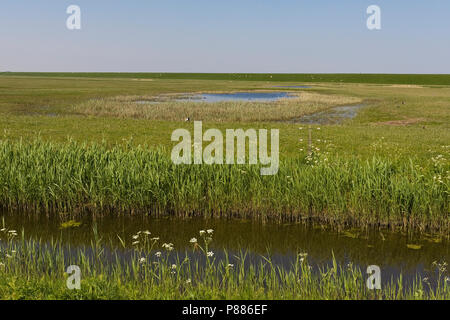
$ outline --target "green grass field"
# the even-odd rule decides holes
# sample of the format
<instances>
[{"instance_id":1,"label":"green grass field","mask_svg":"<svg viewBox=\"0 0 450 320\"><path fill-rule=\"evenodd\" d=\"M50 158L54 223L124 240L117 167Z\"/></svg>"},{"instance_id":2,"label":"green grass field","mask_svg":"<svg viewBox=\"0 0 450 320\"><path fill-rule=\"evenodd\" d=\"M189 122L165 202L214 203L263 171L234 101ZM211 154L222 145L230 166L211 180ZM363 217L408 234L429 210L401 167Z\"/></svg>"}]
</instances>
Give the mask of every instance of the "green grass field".
<instances>
[{"instance_id":1,"label":"green grass field","mask_svg":"<svg viewBox=\"0 0 450 320\"><path fill-rule=\"evenodd\" d=\"M182 215L205 214L208 210L224 216L238 214L259 218L264 211L280 220L284 218L317 216L328 223L344 223L392 225L422 230L429 228L448 234L448 210L450 118L450 87L445 85L450 76L416 75L272 75L253 75L247 78L243 75L163 74L159 77L154 74L24 74L5 73L0 76L0 130L4 165L0 171L2 175L2 207L37 208L79 208L97 206L103 209L148 209L147 201L155 201L160 211L177 212ZM165 191L161 186L131 193L123 186L119 187L105 174L112 168L121 169L113 162L93 168L82 160L73 165L64 154L75 160L92 148L99 150L114 148L110 156L118 158L137 154L131 162L151 158L146 149L163 148L167 154L174 144L170 139L171 132L178 128L192 129L192 124L183 121L186 114L194 120L203 120L205 128L276 128L280 130L281 175L267 184L256 175L236 176L237 169L225 167L219 170L215 179L225 179L236 186L230 190L207 184L213 171L210 167L180 169L157 173L180 182L179 189L173 189L168 198L154 196ZM233 104L227 103L214 105L222 111L216 112L213 105L186 105L169 102L160 107L144 106L133 103L135 99L146 99L163 95L196 92L253 91L289 91L300 96L292 101L281 101L268 105ZM308 126L291 123L288 119L346 104L363 104L356 118L337 125L311 125L313 148L318 159L327 159L331 164L315 167L305 165L308 147ZM310 89L277 88L279 81L298 80L318 77L321 82L309 81ZM44 168L33 160L46 157L55 158ZM185 174L197 177L198 185L189 186ZM136 172L140 179L155 175L157 171ZM350 82L357 79L363 83L331 83L340 76ZM105 197L105 189L118 187L114 196ZM265 199L259 190L272 190L270 200ZM96 180L89 179L91 169L100 173ZM59 143L50 147L35 140ZM287 176L296 178L294 190ZM86 196L86 190L95 190L95 196ZM94 147L80 147L84 143L96 143ZM71 168L75 168L85 178L79 178ZM59 177L64 177L65 183L54 181ZM93 153L95 159L101 159L101 154ZM301 177L310 177L307 185ZM224 193L226 201L217 201ZM122 167L124 175L130 167ZM284 86L296 83L283 81ZM49 174L59 172L57 177Z\"/></svg>"},{"instance_id":2,"label":"green grass field","mask_svg":"<svg viewBox=\"0 0 450 320\"><path fill-rule=\"evenodd\" d=\"M292 82L325 83L329 82L356 83L391 84L407 84L430 85L450 85L450 75L442 74L363 74L274 74L254 73L250 74L240 73L51 73L47 72L33 73L2 72L0 75L9 76L51 77L102 78L162 79L167 80L208 80L231 81L264 81L275 82L273 81Z\"/></svg>"},{"instance_id":3,"label":"green grass field","mask_svg":"<svg viewBox=\"0 0 450 320\"><path fill-rule=\"evenodd\" d=\"M22 73L0 73L0 209L34 215L58 214L76 219L83 215L147 214L157 216L248 219L265 221L313 223L342 230L355 226L359 230L384 229L409 235L421 232L431 238L448 239L450 230L449 186L450 182L450 75L351 75L224 74ZM68 248L67 244L57 240L43 243L2 225L0 232L0 298L5 299L448 299L450 287L445 262L435 264L438 274L433 285L419 275L408 284L401 277L384 284L382 290L367 290L364 271L351 265L324 266L317 272L312 272L306 255L300 254L290 269L277 266L268 258L257 263L232 262L207 255L209 238L196 235L201 241L192 247L202 258L198 261L186 261L143 233L120 240L123 244L138 240L129 256L125 259L118 249L106 256L108 246L94 228L95 241L85 247ZM185 117L203 121L204 128L233 129L280 129L280 166L277 176L260 176L258 165L174 165L170 159L171 133L178 128L193 130L193 122L184 122ZM238 91L289 91L297 98L269 103L177 103L165 98L188 93ZM301 125L291 120L317 112L331 114L335 106L362 105L356 117L337 124ZM81 290L66 290L67 262L79 265L82 273ZM167 99L160 105L140 105L134 101L160 99ZM279 88L279 85L309 85L307 89Z\"/></svg>"}]
</instances>

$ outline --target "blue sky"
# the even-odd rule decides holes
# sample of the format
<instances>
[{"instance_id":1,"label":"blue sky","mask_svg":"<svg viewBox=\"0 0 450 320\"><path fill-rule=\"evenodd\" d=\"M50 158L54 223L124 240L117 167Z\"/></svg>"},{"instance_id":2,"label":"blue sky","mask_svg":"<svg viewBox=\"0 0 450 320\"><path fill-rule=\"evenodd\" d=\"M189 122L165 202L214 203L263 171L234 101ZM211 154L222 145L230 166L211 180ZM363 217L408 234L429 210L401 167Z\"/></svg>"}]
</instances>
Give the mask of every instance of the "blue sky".
<instances>
[{"instance_id":1,"label":"blue sky","mask_svg":"<svg viewBox=\"0 0 450 320\"><path fill-rule=\"evenodd\" d=\"M257 0L113 0L38 0L2 0L0 4L0 71L75 71L162 72L299 72L426 73L450 73L450 0ZM66 27L66 9L71 3L81 7L81 30L70 31ZM371 31L366 28L367 7L373 4L380 6L382 30Z\"/></svg>"}]
</instances>

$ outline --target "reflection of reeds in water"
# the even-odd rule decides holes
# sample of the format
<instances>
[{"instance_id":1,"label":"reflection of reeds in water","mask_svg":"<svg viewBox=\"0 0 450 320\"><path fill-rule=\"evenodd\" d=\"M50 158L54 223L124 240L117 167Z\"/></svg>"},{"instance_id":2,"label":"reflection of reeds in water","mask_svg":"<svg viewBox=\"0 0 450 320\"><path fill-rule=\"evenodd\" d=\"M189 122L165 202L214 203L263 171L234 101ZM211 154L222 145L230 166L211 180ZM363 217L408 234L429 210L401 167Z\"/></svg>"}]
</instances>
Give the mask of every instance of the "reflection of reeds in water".
<instances>
[{"instance_id":1,"label":"reflection of reeds in water","mask_svg":"<svg viewBox=\"0 0 450 320\"><path fill-rule=\"evenodd\" d=\"M418 277L410 283L404 283L401 277L384 282L380 290L371 290L367 288L367 276L364 271L350 264L339 267L334 259L332 265L312 270L306 253L299 253L295 261L290 268L281 268L273 263L269 256L265 256L257 263L248 262L243 249L239 256L231 257L225 252L222 259L216 258L216 253L208 249L213 237L214 230L201 230L190 242L192 249L200 258L195 260L174 254L173 244L163 243L148 231L142 231L121 240L126 247L125 242L131 241L134 247L125 258L113 252L108 257L101 247L101 236L87 248L68 248L57 242L43 243L36 241L25 241L22 233L22 239L18 239L17 233L3 226L0 235L2 242L2 249L0 255L0 298L5 299L449 299L450 283L446 277L447 265L442 263L436 265L438 275L433 284L430 279ZM79 291L67 289L68 276L66 272L69 265L79 266L81 282Z\"/></svg>"},{"instance_id":2,"label":"reflection of reeds in water","mask_svg":"<svg viewBox=\"0 0 450 320\"><path fill-rule=\"evenodd\" d=\"M375 157L367 161L351 158L340 159L320 153L319 148L313 148L310 154L304 153L295 158L281 161L278 174L271 176L260 176L260 165L174 165L164 150L150 150L145 147L108 147L102 144L83 145L72 142L58 144L36 141L31 143L0 141L0 206L8 210L21 209L32 214L36 212L52 212L141 213L151 212L156 215L220 217L239 217L266 220L286 221L312 219L333 225L386 226L397 228L423 230L428 229L445 233L449 231L449 213L448 186L445 182L448 175L448 162L438 161L422 168L405 161L394 161Z\"/></svg>"}]
</instances>

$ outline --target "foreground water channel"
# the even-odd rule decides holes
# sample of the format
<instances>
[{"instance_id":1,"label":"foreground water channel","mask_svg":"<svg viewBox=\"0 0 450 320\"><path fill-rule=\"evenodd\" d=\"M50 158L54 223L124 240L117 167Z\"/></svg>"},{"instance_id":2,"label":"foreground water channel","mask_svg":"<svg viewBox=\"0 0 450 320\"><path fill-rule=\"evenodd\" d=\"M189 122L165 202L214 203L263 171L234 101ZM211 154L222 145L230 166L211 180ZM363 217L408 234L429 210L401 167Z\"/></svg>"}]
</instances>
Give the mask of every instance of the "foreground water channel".
<instances>
[{"instance_id":1,"label":"foreground water channel","mask_svg":"<svg viewBox=\"0 0 450 320\"><path fill-rule=\"evenodd\" d=\"M190 239L194 237L199 238L199 230L214 229L213 240L209 248L215 253L215 259L223 259L225 249L232 263L239 263L242 254L246 253L246 263L259 262L263 260L262 256L271 258L274 264L283 268L291 268L299 253L307 253L309 263L315 268L332 265L333 256L338 264L345 267L350 263L361 268L364 272L369 265L376 265L381 268L383 283L398 278L401 273L406 282L411 281L418 275L432 279L437 279L437 271L433 262L450 262L449 241L443 238L424 235L414 236L386 231L374 230L354 230L336 231L313 225L297 224L264 223L244 220L220 220L156 218L145 216L135 216L125 215L96 218L89 216L75 220L60 216L30 215L14 213L4 213L0 216L6 228L17 230L19 234L24 233L25 240L38 239L44 244L56 241L71 248L89 248L100 237L101 243L106 253L120 253L125 261L133 249L132 236L141 231L150 231L152 236L160 238L155 249L160 251L162 243L174 243L175 254L195 256ZM94 229L99 233L95 237Z\"/></svg>"}]
</instances>

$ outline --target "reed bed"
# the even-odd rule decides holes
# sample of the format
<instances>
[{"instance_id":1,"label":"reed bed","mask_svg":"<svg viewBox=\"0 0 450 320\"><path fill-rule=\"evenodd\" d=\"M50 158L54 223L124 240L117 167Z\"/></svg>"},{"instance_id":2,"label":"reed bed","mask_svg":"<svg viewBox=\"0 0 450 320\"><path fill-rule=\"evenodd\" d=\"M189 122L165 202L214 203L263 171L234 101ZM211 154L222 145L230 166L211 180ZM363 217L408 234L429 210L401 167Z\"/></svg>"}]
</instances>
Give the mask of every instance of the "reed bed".
<instances>
[{"instance_id":1,"label":"reed bed","mask_svg":"<svg viewBox=\"0 0 450 320\"><path fill-rule=\"evenodd\" d=\"M305 91L301 93L292 93L293 98L285 98L275 102L266 103L262 102L217 102L213 103L199 102L180 102L173 99L181 96L179 95L139 96L119 96L111 98L93 99L73 106L71 112L94 116L126 118L139 118L151 120L182 121L187 118L195 120L222 122L238 122L283 121L299 118L304 115L322 111L336 106L362 103L362 99L341 95L330 95Z\"/></svg>"},{"instance_id":2,"label":"reed bed","mask_svg":"<svg viewBox=\"0 0 450 320\"><path fill-rule=\"evenodd\" d=\"M237 217L262 220L291 221L315 220L334 226L375 226L419 230L431 230L449 234L449 164L444 156L437 156L421 166L403 159L396 161L375 157L369 160L332 157L314 153L301 155L281 161L278 175L261 177L259 165L174 165L164 149L150 149L144 146L119 146L109 147L104 144L82 144L71 142L60 144L36 140L32 142L14 142L3 140L0 144L0 207L7 210L21 210L30 214L41 213L149 214L182 217Z\"/></svg>"},{"instance_id":3,"label":"reed bed","mask_svg":"<svg viewBox=\"0 0 450 320\"><path fill-rule=\"evenodd\" d=\"M199 234L190 240L192 250L197 258L179 257L171 243L163 243L148 231L141 231L122 242L133 241L134 249L125 256L116 251L108 255L95 228L96 240L88 247L71 248L56 240L49 243L43 243L38 240L25 240L24 234L18 235L16 230L10 230L4 226L0 231L0 299L184 299L378 299L448 299L450 295L450 283L447 273L447 265L444 261L435 265L437 276L433 283L429 279L418 276L411 282L404 282L402 276L388 280L377 290L367 289L367 275L359 268L350 263L345 266L339 266L333 258L333 265L320 267L315 271L309 263L307 253L298 253L297 258L288 268L275 265L269 255L265 256L258 262L247 262L245 252L231 258L225 250L224 259L217 259L215 253L209 249L213 236L214 230L200 230ZM78 266L81 281L78 289L69 290L67 284L76 284L67 276L67 266Z\"/></svg>"}]
</instances>

